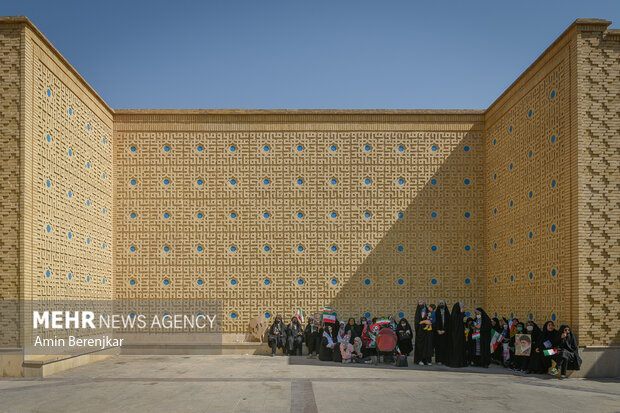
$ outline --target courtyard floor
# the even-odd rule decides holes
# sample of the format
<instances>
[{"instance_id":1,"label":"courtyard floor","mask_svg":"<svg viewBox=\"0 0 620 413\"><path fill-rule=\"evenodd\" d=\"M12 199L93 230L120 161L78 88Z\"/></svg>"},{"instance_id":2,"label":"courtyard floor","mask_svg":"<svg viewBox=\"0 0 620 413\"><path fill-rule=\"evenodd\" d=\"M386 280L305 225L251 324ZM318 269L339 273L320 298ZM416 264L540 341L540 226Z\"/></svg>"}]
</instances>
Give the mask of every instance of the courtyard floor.
<instances>
[{"instance_id":1,"label":"courtyard floor","mask_svg":"<svg viewBox=\"0 0 620 413\"><path fill-rule=\"evenodd\" d=\"M455 411L504 412L510 411L529 412L574 411L603 412L620 411L620 379L559 379L543 376L518 376L500 367L452 369L442 366L415 366L396 368L389 365L346 365L309 360L304 357L231 356L118 356L63 372L44 379L20 379L0 378L0 412L264 412L268 413L285 412L355 412L402 413L418 411L435 412Z\"/></svg>"}]
</instances>

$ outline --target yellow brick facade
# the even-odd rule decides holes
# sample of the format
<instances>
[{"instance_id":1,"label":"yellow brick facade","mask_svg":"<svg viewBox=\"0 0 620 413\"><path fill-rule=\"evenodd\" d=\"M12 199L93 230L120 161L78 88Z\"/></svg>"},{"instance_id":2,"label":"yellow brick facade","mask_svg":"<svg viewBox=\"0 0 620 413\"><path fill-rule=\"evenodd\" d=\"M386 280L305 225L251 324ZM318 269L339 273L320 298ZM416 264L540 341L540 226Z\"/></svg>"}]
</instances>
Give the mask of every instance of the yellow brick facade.
<instances>
[{"instance_id":1,"label":"yellow brick facade","mask_svg":"<svg viewBox=\"0 0 620 413\"><path fill-rule=\"evenodd\" d=\"M609 345L618 343L620 311L619 285L618 118L620 36L601 20L581 20L572 25L490 108L484 111L393 111L111 110L30 22L22 18L2 18L0 26L2 117L1 210L2 226L0 295L4 299L137 299L170 298L222 300L225 333L247 333L249 318L262 314L291 316L299 306L310 314L329 304L342 316L411 316L417 299L464 301L469 311L480 304L493 314L571 323L583 345ZM3 321L2 347L18 346L22 341L18 320Z\"/></svg>"}]
</instances>

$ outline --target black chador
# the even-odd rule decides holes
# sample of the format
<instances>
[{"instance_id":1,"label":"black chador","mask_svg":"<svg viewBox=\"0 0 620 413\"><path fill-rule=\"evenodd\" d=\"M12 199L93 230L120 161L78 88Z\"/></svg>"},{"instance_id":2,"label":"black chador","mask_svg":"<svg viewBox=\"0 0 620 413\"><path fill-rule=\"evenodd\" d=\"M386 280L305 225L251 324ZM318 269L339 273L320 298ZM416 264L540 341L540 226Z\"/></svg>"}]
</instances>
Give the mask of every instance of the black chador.
<instances>
[{"instance_id":1,"label":"black chador","mask_svg":"<svg viewBox=\"0 0 620 413\"><path fill-rule=\"evenodd\" d=\"M450 331L450 314L445 301L441 300L435 312L434 334L435 354L435 360L439 363L448 364L449 349L451 332Z\"/></svg>"},{"instance_id":2,"label":"black chador","mask_svg":"<svg viewBox=\"0 0 620 413\"><path fill-rule=\"evenodd\" d=\"M449 348L448 365L451 367L463 367L467 366L466 349L465 326L464 317L465 319L465 311L463 303L458 302L454 304L451 315L450 328L451 335L448 347Z\"/></svg>"},{"instance_id":3,"label":"black chador","mask_svg":"<svg viewBox=\"0 0 620 413\"><path fill-rule=\"evenodd\" d=\"M405 355L409 355L413 349L412 339L413 337L413 330L410 325L406 318L401 318L398 324L397 331L396 331L398 339L398 346L401 353Z\"/></svg>"},{"instance_id":4,"label":"black chador","mask_svg":"<svg viewBox=\"0 0 620 413\"><path fill-rule=\"evenodd\" d=\"M416 309L416 312L414 320L415 328L415 338L414 359L414 363L418 364L422 363L428 364L432 364L433 346L432 341L433 335L432 326L430 323L430 316L429 311L425 304L424 300L420 300Z\"/></svg>"}]
</instances>

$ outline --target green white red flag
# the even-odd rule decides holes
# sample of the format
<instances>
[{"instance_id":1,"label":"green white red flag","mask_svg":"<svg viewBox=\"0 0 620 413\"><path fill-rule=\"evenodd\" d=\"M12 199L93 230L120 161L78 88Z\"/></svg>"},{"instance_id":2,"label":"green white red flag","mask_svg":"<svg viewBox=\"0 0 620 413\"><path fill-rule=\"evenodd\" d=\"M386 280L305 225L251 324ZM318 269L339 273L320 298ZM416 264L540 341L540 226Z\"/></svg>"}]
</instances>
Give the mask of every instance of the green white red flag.
<instances>
[{"instance_id":1,"label":"green white red flag","mask_svg":"<svg viewBox=\"0 0 620 413\"><path fill-rule=\"evenodd\" d=\"M304 316L303 312L301 308L299 308L296 313L295 315L302 324L305 322Z\"/></svg>"},{"instance_id":2,"label":"green white red flag","mask_svg":"<svg viewBox=\"0 0 620 413\"><path fill-rule=\"evenodd\" d=\"M323 312L323 322L326 323L335 323L336 321L336 316L332 309L328 307L324 307Z\"/></svg>"}]
</instances>

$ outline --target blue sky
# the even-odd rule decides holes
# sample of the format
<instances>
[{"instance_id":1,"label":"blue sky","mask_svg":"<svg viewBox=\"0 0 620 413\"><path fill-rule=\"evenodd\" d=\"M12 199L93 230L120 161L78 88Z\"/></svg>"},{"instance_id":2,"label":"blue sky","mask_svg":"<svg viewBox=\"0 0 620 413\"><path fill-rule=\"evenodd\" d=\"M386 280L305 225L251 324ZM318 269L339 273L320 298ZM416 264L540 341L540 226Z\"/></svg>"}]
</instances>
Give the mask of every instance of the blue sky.
<instances>
[{"instance_id":1,"label":"blue sky","mask_svg":"<svg viewBox=\"0 0 620 413\"><path fill-rule=\"evenodd\" d=\"M233 108L436 109L486 109L577 17L603 18L617 22L611 27L620 27L620 0L577 1L525 0L465 1L315 0L143 1L52 1L4 0L0 12L4 15L26 15L113 108Z\"/></svg>"}]
</instances>

